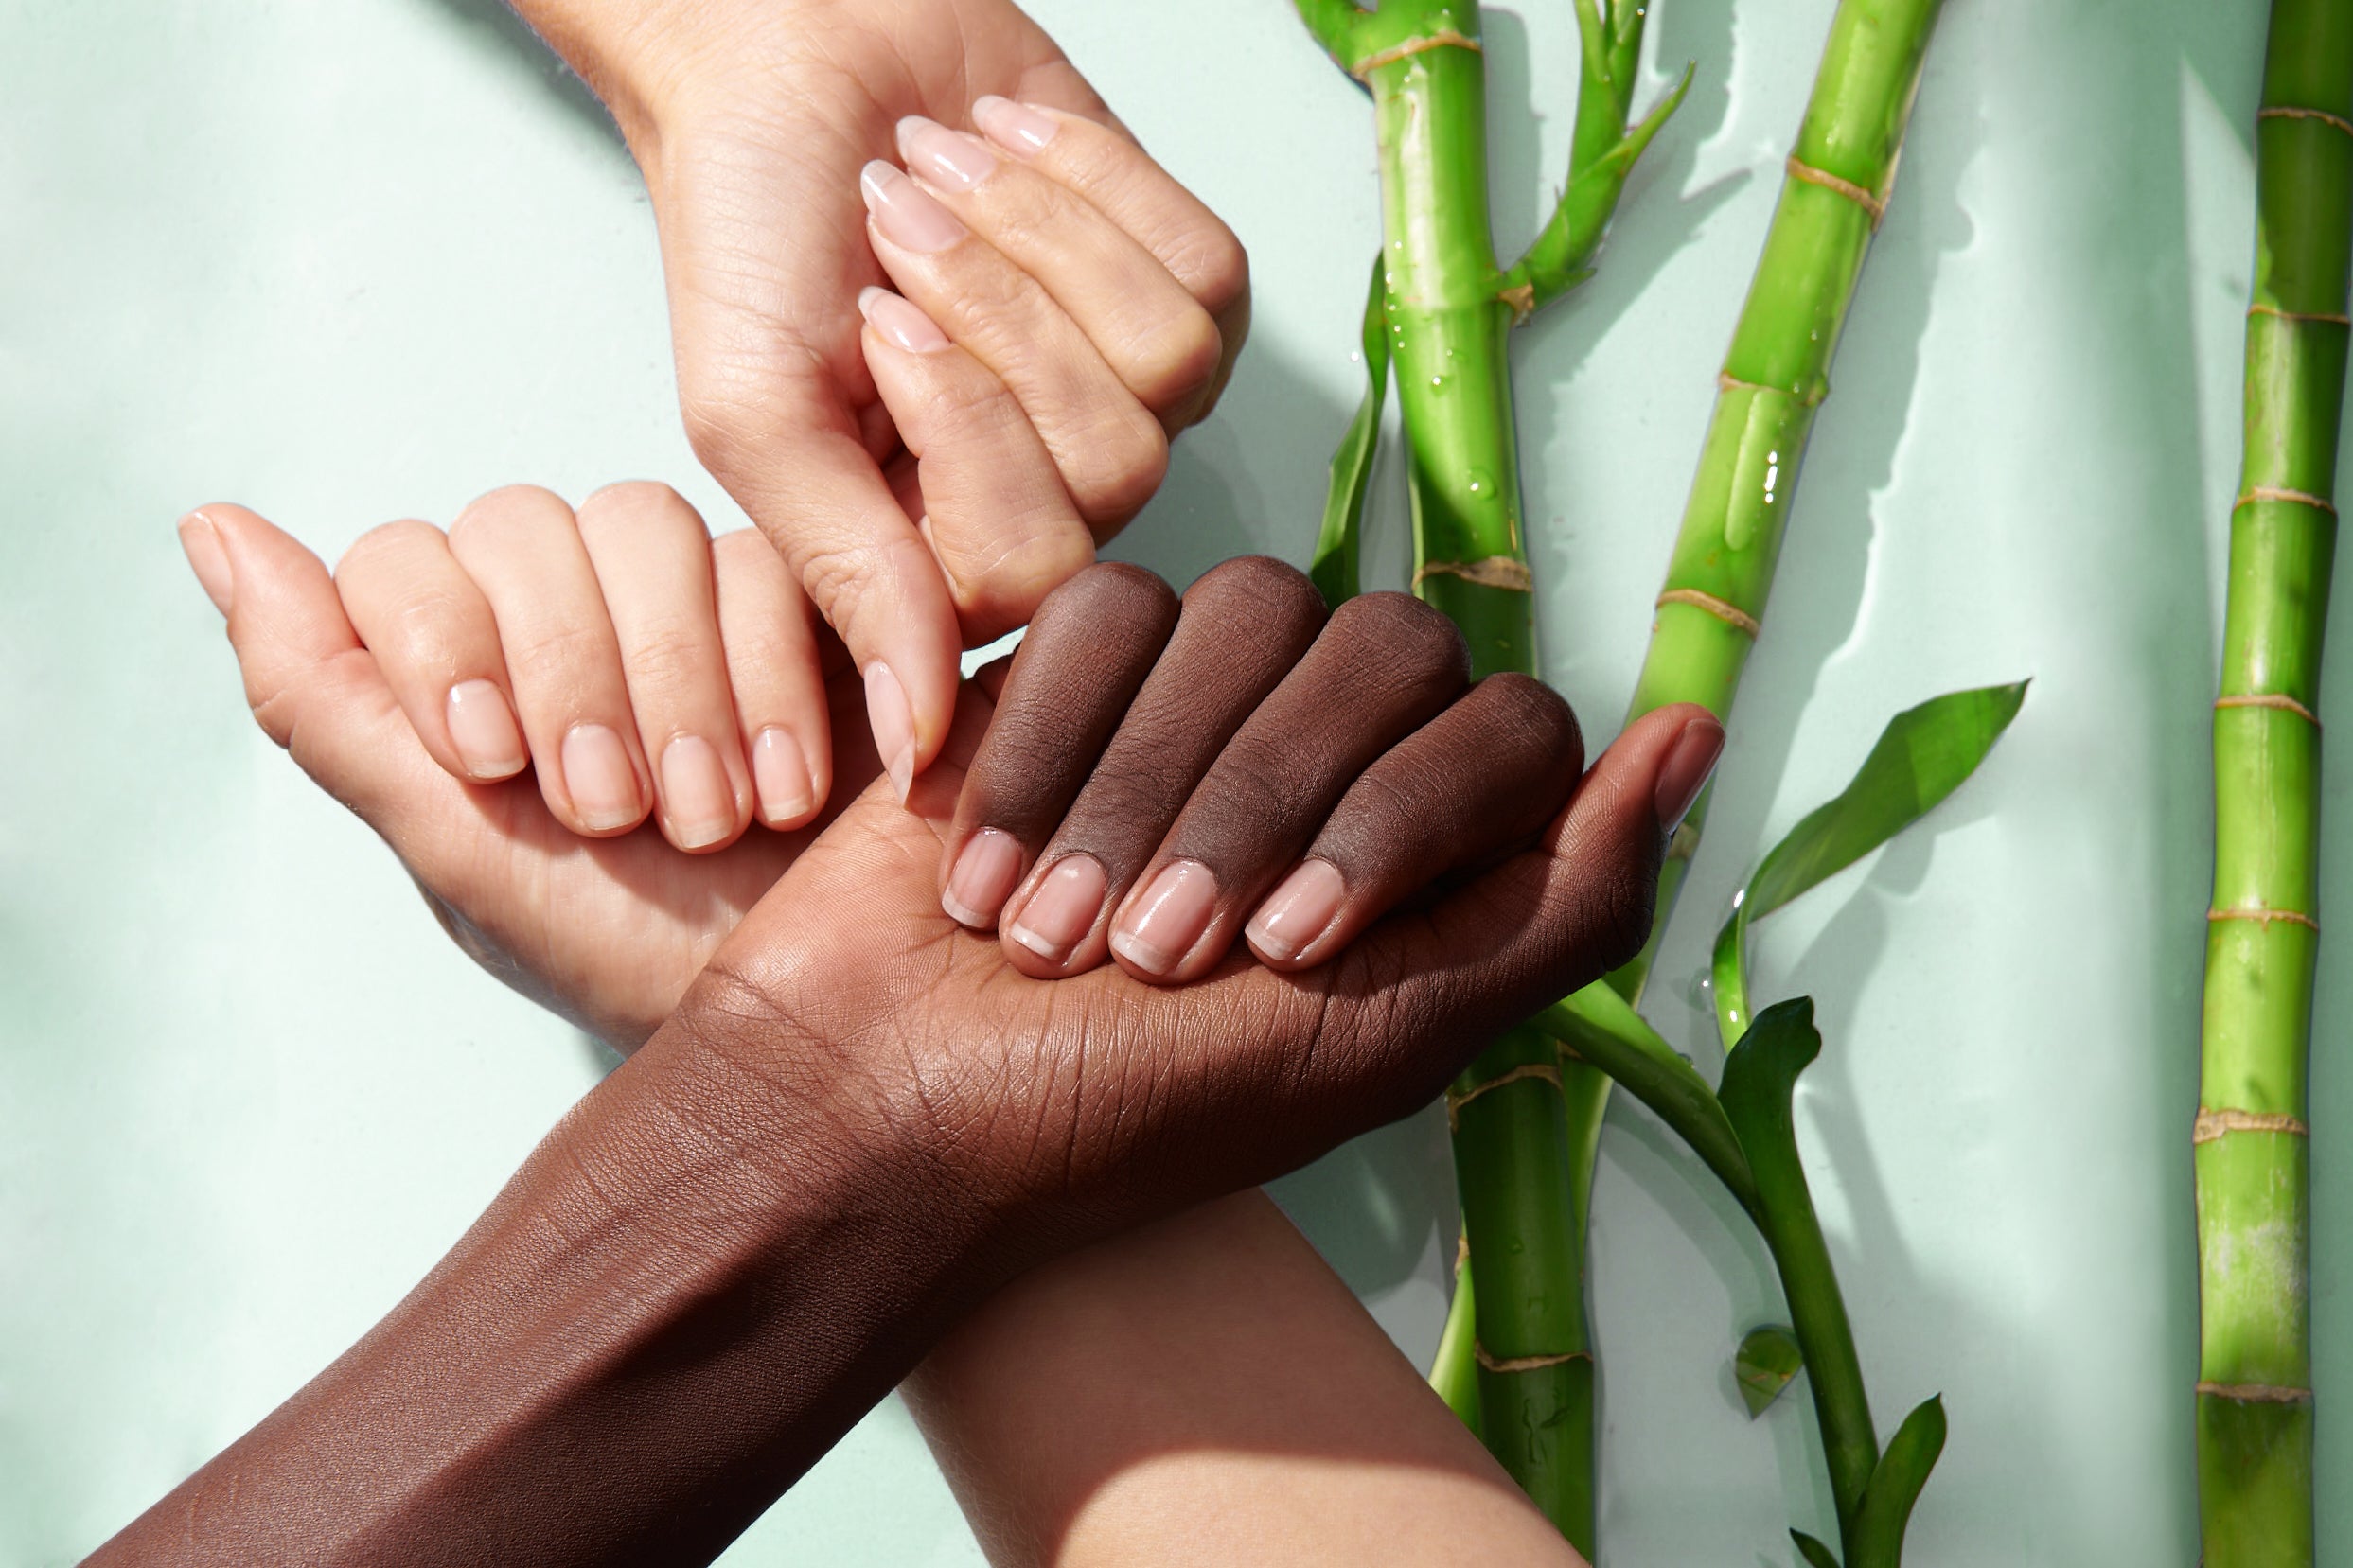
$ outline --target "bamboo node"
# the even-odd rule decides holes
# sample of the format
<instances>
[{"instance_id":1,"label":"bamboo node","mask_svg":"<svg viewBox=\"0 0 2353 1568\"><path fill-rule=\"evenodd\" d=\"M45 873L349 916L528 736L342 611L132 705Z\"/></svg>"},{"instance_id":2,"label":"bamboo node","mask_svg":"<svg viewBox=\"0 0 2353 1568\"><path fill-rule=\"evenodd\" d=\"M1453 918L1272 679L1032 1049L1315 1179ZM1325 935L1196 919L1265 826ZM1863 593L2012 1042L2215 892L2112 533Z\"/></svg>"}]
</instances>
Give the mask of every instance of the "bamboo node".
<instances>
[{"instance_id":1,"label":"bamboo node","mask_svg":"<svg viewBox=\"0 0 2353 1568\"><path fill-rule=\"evenodd\" d=\"M1728 602L1699 590L1685 588L1671 588L1661 592L1654 604L1654 608L1672 604L1683 604L1698 608L1739 629L1753 639L1760 636L1761 626L1758 620Z\"/></svg>"},{"instance_id":2,"label":"bamboo node","mask_svg":"<svg viewBox=\"0 0 2353 1568\"><path fill-rule=\"evenodd\" d=\"M2301 1119L2282 1113L2260 1113L2236 1109L2210 1110L2201 1107L2193 1124L2192 1142L2197 1145L2219 1140L2229 1133L2241 1132L2281 1133L2309 1137L2309 1125Z\"/></svg>"},{"instance_id":3,"label":"bamboo node","mask_svg":"<svg viewBox=\"0 0 2353 1568\"><path fill-rule=\"evenodd\" d=\"M1828 392L1828 380L1817 377L1812 384L1802 391L1746 380L1734 376L1727 371L1720 371L1717 380L1719 391L1744 390L1760 393L1773 393L1796 398L1803 406L1811 408L1820 405Z\"/></svg>"},{"instance_id":4,"label":"bamboo node","mask_svg":"<svg viewBox=\"0 0 2353 1568\"><path fill-rule=\"evenodd\" d=\"M1701 837L1699 827L1688 818L1677 826L1665 850L1665 858L1670 861L1690 861L1695 854Z\"/></svg>"},{"instance_id":5,"label":"bamboo node","mask_svg":"<svg viewBox=\"0 0 2353 1568\"><path fill-rule=\"evenodd\" d=\"M2294 910L2257 907L2209 910L2207 916L2209 923L2243 920L2256 922L2266 925L2274 921L2284 921L2305 926L2316 932L2320 929L2318 921L2309 914Z\"/></svg>"},{"instance_id":6,"label":"bamboo node","mask_svg":"<svg viewBox=\"0 0 2353 1568\"><path fill-rule=\"evenodd\" d=\"M1442 47L1461 47L1483 53L1480 42L1451 28L1440 28L1427 35L1408 38L1396 44L1360 59L1350 69L1350 75L1360 81L1366 80L1373 70L1422 52Z\"/></svg>"},{"instance_id":7,"label":"bamboo node","mask_svg":"<svg viewBox=\"0 0 2353 1568\"><path fill-rule=\"evenodd\" d=\"M2214 708L2270 708L2292 713L2312 725L2316 730L2321 728L2321 721L2313 712L2296 699L2284 694L2264 693L2219 696L2214 704Z\"/></svg>"},{"instance_id":8,"label":"bamboo node","mask_svg":"<svg viewBox=\"0 0 2353 1568\"><path fill-rule=\"evenodd\" d=\"M2256 502L2277 502L2306 504L2322 510L2333 517L2337 515L2337 508L2332 500L2304 491L2282 487L2255 485L2242 492L2233 502L2233 510Z\"/></svg>"},{"instance_id":9,"label":"bamboo node","mask_svg":"<svg viewBox=\"0 0 2353 1568\"><path fill-rule=\"evenodd\" d=\"M2259 302L2249 306L2248 315L2267 315L2289 322L2311 322L2339 325L2353 326L2353 316L2342 313L2291 311Z\"/></svg>"},{"instance_id":10,"label":"bamboo node","mask_svg":"<svg viewBox=\"0 0 2353 1568\"><path fill-rule=\"evenodd\" d=\"M2263 1384L2230 1384L2202 1381L2196 1384L2195 1392L2200 1395L2253 1402L2304 1403L2312 1401L2312 1392L2308 1388Z\"/></svg>"},{"instance_id":11,"label":"bamboo node","mask_svg":"<svg viewBox=\"0 0 2353 1568\"><path fill-rule=\"evenodd\" d=\"M2300 106L2266 106L2258 109L2256 116L2258 121L2267 118L2299 118L2315 120L2330 126L2349 135L2353 135L2353 122L2326 111Z\"/></svg>"},{"instance_id":12,"label":"bamboo node","mask_svg":"<svg viewBox=\"0 0 2353 1568\"><path fill-rule=\"evenodd\" d=\"M1590 1351L1575 1351L1558 1354L1500 1358L1493 1357L1481 1344L1474 1340L1474 1353L1477 1364L1482 1369L1496 1373L1514 1373L1537 1370L1578 1361L1590 1363L1593 1359Z\"/></svg>"},{"instance_id":13,"label":"bamboo node","mask_svg":"<svg viewBox=\"0 0 2353 1568\"><path fill-rule=\"evenodd\" d=\"M1842 177L1806 164L1792 153L1785 161L1788 176L1844 196L1865 209L1875 231L1886 211L1884 199Z\"/></svg>"},{"instance_id":14,"label":"bamboo node","mask_svg":"<svg viewBox=\"0 0 2353 1568\"><path fill-rule=\"evenodd\" d=\"M1499 290L1497 297L1513 310L1514 327L1525 324L1535 311L1535 289L1531 282L1525 282Z\"/></svg>"},{"instance_id":15,"label":"bamboo node","mask_svg":"<svg viewBox=\"0 0 2353 1568\"><path fill-rule=\"evenodd\" d=\"M1471 562L1425 561L1415 573L1413 582L1417 589L1425 578L1437 575L1452 575L1478 585L1517 592L1533 592L1532 575L1527 563L1509 555L1496 555Z\"/></svg>"},{"instance_id":16,"label":"bamboo node","mask_svg":"<svg viewBox=\"0 0 2353 1568\"><path fill-rule=\"evenodd\" d=\"M1554 1064L1534 1063L1518 1066L1492 1079L1486 1080L1466 1090L1450 1090L1445 1097L1450 1132L1459 1130L1459 1117L1461 1107L1489 1092L1515 1082L1533 1079L1549 1083L1557 1092L1563 1089L1560 1068Z\"/></svg>"}]
</instances>

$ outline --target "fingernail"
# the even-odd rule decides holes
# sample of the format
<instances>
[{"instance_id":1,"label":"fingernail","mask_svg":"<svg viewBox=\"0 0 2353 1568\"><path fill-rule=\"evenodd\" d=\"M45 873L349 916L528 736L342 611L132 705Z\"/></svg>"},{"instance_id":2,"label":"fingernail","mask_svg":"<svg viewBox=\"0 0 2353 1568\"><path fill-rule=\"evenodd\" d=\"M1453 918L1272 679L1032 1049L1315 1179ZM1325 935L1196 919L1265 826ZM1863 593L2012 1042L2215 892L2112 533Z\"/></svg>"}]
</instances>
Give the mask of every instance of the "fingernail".
<instances>
[{"instance_id":1,"label":"fingernail","mask_svg":"<svg viewBox=\"0 0 2353 1568\"><path fill-rule=\"evenodd\" d=\"M869 718L876 747L899 800L904 803L911 790L913 768L913 735L911 711L903 686L885 662L878 661L868 665L864 677Z\"/></svg>"},{"instance_id":2,"label":"fingernail","mask_svg":"<svg viewBox=\"0 0 2353 1568\"><path fill-rule=\"evenodd\" d=\"M526 748L511 708L504 693L490 680L476 678L456 683L447 695L446 722L453 745L470 778L490 783L507 778L521 771L528 760Z\"/></svg>"},{"instance_id":3,"label":"fingernail","mask_svg":"<svg viewBox=\"0 0 2353 1568\"><path fill-rule=\"evenodd\" d=\"M1075 853L1057 861L1007 929L1010 937L1053 964L1063 962L1093 927L1099 915L1107 885L1102 866L1090 855Z\"/></svg>"},{"instance_id":4,"label":"fingernail","mask_svg":"<svg viewBox=\"0 0 2353 1568\"><path fill-rule=\"evenodd\" d=\"M186 556L204 591L224 617L230 613L233 601L234 574L215 525L201 512L192 512L182 519L176 527Z\"/></svg>"},{"instance_id":5,"label":"fingernail","mask_svg":"<svg viewBox=\"0 0 2353 1568\"><path fill-rule=\"evenodd\" d=\"M1021 877L1022 856L1018 842L1003 831L988 828L976 835L960 853L940 900L946 913L964 925L984 930L993 926L1002 905Z\"/></svg>"},{"instance_id":6,"label":"fingernail","mask_svg":"<svg viewBox=\"0 0 2353 1568\"><path fill-rule=\"evenodd\" d=\"M640 818L643 808L633 766L620 736L610 728L597 724L577 725L564 736L560 758L566 787L582 826L594 833L630 825Z\"/></svg>"},{"instance_id":7,"label":"fingernail","mask_svg":"<svg viewBox=\"0 0 2353 1568\"><path fill-rule=\"evenodd\" d=\"M923 310L901 296L871 285L860 291L858 304L866 322L894 346L911 353L928 354L950 347L949 340Z\"/></svg>"},{"instance_id":8,"label":"fingernail","mask_svg":"<svg viewBox=\"0 0 2353 1568\"><path fill-rule=\"evenodd\" d=\"M866 165L859 180L867 207L884 237L902 249L926 254L946 250L965 237L965 227L941 203L893 165L877 159Z\"/></svg>"},{"instance_id":9,"label":"fingernail","mask_svg":"<svg viewBox=\"0 0 2353 1568\"><path fill-rule=\"evenodd\" d=\"M1701 718L1686 727L1661 766L1655 786L1654 809L1662 832L1671 835L1678 828L1708 781L1725 747L1725 730L1712 718Z\"/></svg>"},{"instance_id":10,"label":"fingernail","mask_svg":"<svg viewBox=\"0 0 2353 1568\"><path fill-rule=\"evenodd\" d=\"M680 735L665 747L661 763L663 804L672 837L681 848L693 850L716 843L734 832L735 814L734 788L717 749L700 735Z\"/></svg>"},{"instance_id":11,"label":"fingernail","mask_svg":"<svg viewBox=\"0 0 2353 1568\"><path fill-rule=\"evenodd\" d=\"M1247 939L1263 954L1277 960L1288 960L1303 951L1332 925L1346 891L1338 870L1326 861L1312 859L1301 864L1269 895L1246 928Z\"/></svg>"},{"instance_id":12,"label":"fingernail","mask_svg":"<svg viewBox=\"0 0 2353 1568\"><path fill-rule=\"evenodd\" d=\"M983 143L921 116L908 116L897 122L897 143L911 170L920 165L920 172L947 189L970 190L995 170L998 161Z\"/></svg>"},{"instance_id":13,"label":"fingernail","mask_svg":"<svg viewBox=\"0 0 2353 1568\"><path fill-rule=\"evenodd\" d=\"M1024 154L1042 150L1055 134L1059 124L1053 117L1005 97L992 95L977 99L972 108L973 119L986 136L1011 150Z\"/></svg>"},{"instance_id":14,"label":"fingernail","mask_svg":"<svg viewBox=\"0 0 2353 1568\"><path fill-rule=\"evenodd\" d=\"M1108 943L1114 952L1148 973L1162 976L1172 973L1196 943L1209 925L1216 902L1216 881L1208 868L1194 861L1177 860L1165 867L1122 918Z\"/></svg>"},{"instance_id":15,"label":"fingernail","mask_svg":"<svg viewBox=\"0 0 2353 1568\"><path fill-rule=\"evenodd\" d=\"M790 731L778 726L763 730L753 743L752 761L754 782L764 821L772 826L801 819L813 810L816 803L813 779L802 749Z\"/></svg>"}]
</instances>

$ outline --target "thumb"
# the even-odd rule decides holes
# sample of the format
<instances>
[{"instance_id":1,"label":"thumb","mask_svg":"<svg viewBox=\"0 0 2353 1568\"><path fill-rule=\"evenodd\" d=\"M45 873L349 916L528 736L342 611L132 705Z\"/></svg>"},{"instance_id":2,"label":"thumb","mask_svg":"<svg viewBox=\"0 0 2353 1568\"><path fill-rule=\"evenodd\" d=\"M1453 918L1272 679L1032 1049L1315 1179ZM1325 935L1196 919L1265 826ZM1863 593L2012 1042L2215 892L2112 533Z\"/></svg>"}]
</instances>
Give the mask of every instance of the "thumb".
<instances>
[{"instance_id":1,"label":"thumb","mask_svg":"<svg viewBox=\"0 0 2353 1568\"><path fill-rule=\"evenodd\" d=\"M314 781L388 837L395 837L389 816L406 793L430 783L421 774L435 771L372 658L354 631L325 565L305 546L245 507L215 503L189 513L178 525L182 545L203 587L224 614L252 712L264 732L288 751Z\"/></svg>"},{"instance_id":2,"label":"thumb","mask_svg":"<svg viewBox=\"0 0 2353 1568\"><path fill-rule=\"evenodd\" d=\"M1362 1038L1332 1056L1425 1098L1487 1040L1634 958L1648 940L1661 863L1670 839L1711 771L1724 741L1724 730L1705 708L1685 703L1651 713L1632 723L1595 763L1537 846L1503 863L1427 909L1390 916L1358 945L1365 970L1340 980L1337 991L1362 1017ZM1418 1053L1411 1067L1394 1059L1400 1048Z\"/></svg>"}]
</instances>

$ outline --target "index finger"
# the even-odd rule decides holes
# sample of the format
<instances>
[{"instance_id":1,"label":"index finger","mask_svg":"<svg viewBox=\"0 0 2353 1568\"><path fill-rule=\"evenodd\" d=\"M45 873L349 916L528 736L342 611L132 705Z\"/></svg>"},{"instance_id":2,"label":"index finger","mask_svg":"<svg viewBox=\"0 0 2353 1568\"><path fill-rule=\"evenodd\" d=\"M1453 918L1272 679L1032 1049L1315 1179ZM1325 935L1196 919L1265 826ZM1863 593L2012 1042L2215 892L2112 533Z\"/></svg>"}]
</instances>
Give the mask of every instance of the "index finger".
<instances>
[{"instance_id":1,"label":"index finger","mask_svg":"<svg viewBox=\"0 0 2353 1568\"><path fill-rule=\"evenodd\" d=\"M764 533L845 644L867 682L869 716L876 749L903 800L912 778L935 759L952 720L964 639L955 605L939 562L892 492L860 435L855 416L825 373L812 365L805 371L765 375L723 396L694 388L685 394L697 452Z\"/></svg>"}]
</instances>

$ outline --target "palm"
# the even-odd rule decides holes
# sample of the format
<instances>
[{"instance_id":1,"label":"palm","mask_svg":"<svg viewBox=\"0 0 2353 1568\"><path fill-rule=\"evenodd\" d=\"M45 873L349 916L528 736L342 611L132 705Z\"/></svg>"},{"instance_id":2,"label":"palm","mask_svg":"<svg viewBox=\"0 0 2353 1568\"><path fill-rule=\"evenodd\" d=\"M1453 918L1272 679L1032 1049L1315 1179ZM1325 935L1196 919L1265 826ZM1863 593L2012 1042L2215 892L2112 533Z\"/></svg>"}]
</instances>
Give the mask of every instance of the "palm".
<instances>
[{"instance_id":1,"label":"palm","mask_svg":"<svg viewBox=\"0 0 2353 1568\"><path fill-rule=\"evenodd\" d=\"M693 856L673 849L650 824L616 839L579 838L552 815L530 774L493 786L456 782L426 753L368 655L358 650L310 668L297 688L289 748L307 771L370 822L398 854L454 940L495 976L622 1049L633 1049L666 1017L714 950L816 837L825 821L784 836L755 826L726 850ZM836 679L828 696L835 719L836 801L853 798L878 771L857 679Z\"/></svg>"}]
</instances>

